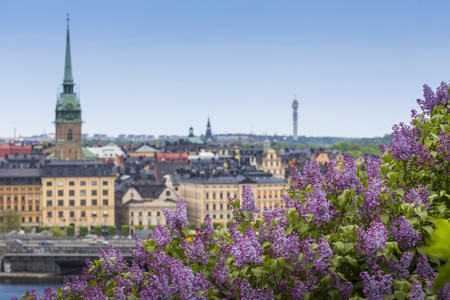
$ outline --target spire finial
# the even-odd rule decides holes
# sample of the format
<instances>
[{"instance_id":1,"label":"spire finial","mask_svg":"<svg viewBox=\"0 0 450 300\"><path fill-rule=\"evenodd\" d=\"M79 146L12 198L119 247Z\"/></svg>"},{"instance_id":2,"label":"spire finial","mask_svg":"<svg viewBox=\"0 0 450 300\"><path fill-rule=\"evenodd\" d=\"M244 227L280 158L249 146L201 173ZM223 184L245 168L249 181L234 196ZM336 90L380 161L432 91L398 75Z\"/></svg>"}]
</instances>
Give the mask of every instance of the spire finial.
<instances>
[{"instance_id":1,"label":"spire finial","mask_svg":"<svg viewBox=\"0 0 450 300\"><path fill-rule=\"evenodd\" d=\"M294 100L297 100L296 94L294 94Z\"/></svg>"},{"instance_id":2,"label":"spire finial","mask_svg":"<svg viewBox=\"0 0 450 300\"><path fill-rule=\"evenodd\" d=\"M69 13L66 14L67 18L66 16L67 26L67 28L69 28L69 24L70 18L69 17Z\"/></svg>"}]
</instances>

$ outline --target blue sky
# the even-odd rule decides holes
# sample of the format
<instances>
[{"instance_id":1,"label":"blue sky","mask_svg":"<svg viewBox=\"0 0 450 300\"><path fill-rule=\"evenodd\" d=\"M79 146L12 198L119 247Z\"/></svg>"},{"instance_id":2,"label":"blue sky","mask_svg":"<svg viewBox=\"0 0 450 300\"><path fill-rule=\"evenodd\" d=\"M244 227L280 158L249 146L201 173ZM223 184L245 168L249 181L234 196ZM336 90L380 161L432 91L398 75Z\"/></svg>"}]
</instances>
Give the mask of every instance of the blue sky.
<instances>
[{"instance_id":1,"label":"blue sky","mask_svg":"<svg viewBox=\"0 0 450 300\"><path fill-rule=\"evenodd\" d=\"M57 86L62 82L65 47L66 13L70 13L73 73L75 82L79 86L85 133L128 134L187 134L189 126L193 126L195 135L204 134L209 114L214 133L226 133L292 134L292 101L295 93L299 102L299 135L311 136L375 137L390 133L392 124L409 120L410 110L417 107L415 100L422 96L422 84L427 83L434 89L443 81L450 80L450 17L450 1L283 1L243 0L119 1L24 1L0 1L0 137L12 137L15 127L18 136L54 132L54 114Z\"/></svg>"}]
</instances>

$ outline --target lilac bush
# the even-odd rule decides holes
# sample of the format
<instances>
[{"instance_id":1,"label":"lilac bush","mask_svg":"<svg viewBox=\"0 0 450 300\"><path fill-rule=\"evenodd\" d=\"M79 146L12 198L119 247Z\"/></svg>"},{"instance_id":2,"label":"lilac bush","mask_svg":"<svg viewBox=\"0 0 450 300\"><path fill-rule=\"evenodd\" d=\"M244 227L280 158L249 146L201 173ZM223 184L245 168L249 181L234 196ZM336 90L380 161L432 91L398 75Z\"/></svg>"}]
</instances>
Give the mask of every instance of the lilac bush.
<instances>
[{"instance_id":1,"label":"lilac bush","mask_svg":"<svg viewBox=\"0 0 450 300\"><path fill-rule=\"evenodd\" d=\"M174 211L163 210L169 228L160 225L153 231L155 238L143 241L136 239L136 248L131 250L134 261L130 266L123 260L121 253L110 246L107 251L99 250L99 260L88 261L81 277L63 281L63 288L45 289L45 295L38 295L35 290L28 291L21 299L293 299L450 299L450 284L442 284L436 292L433 287L443 262L439 257L426 257L425 253L436 230L437 218L450 218L450 120L447 85L443 82L435 94L428 86L424 86L424 100L418 101L423 114L413 113L410 125L400 124L393 127L393 142L385 147L382 157L358 163L346 155L342 162L330 162L327 173L322 176L318 162L307 162L302 173L293 167L291 187L285 190L281 201L273 208L261 212L249 186L243 186L241 200L231 198L229 202L232 215L229 230L221 227L214 229L209 215L205 216L204 223L192 233L189 229L185 203L181 198Z\"/></svg>"}]
</instances>

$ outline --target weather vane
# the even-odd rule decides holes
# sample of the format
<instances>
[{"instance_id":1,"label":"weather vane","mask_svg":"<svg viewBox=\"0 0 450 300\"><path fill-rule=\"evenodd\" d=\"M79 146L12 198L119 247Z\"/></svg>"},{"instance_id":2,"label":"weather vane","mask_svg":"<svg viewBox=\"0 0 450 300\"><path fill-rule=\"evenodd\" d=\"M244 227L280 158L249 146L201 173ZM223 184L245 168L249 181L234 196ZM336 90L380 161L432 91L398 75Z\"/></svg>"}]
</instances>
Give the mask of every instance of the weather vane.
<instances>
[{"instance_id":1,"label":"weather vane","mask_svg":"<svg viewBox=\"0 0 450 300\"><path fill-rule=\"evenodd\" d=\"M69 23L70 19L69 17L69 13L67 13L67 18L66 19L67 23L67 27L69 27Z\"/></svg>"}]
</instances>

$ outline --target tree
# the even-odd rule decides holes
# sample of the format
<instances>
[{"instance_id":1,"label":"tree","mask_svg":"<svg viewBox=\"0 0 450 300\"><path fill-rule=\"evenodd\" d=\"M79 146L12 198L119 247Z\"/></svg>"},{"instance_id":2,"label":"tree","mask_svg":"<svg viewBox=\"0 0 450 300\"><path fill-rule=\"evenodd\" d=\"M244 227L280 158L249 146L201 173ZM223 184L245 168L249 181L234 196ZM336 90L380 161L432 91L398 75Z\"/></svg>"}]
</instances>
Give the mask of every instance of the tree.
<instances>
[{"instance_id":1,"label":"tree","mask_svg":"<svg viewBox=\"0 0 450 300\"><path fill-rule=\"evenodd\" d=\"M116 235L116 227L114 226L108 226L107 229L108 235L112 236Z\"/></svg>"},{"instance_id":2,"label":"tree","mask_svg":"<svg viewBox=\"0 0 450 300\"><path fill-rule=\"evenodd\" d=\"M79 228L80 236L84 236L83 237L87 235L89 233L89 229L88 226L80 226Z\"/></svg>"},{"instance_id":3,"label":"tree","mask_svg":"<svg viewBox=\"0 0 450 300\"><path fill-rule=\"evenodd\" d=\"M121 231L122 235L127 236L130 234L130 226L126 225L122 225L121 227Z\"/></svg>"},{"instance_id":4,"label":"tree","mask_svg":"<svg viewBox=\"0 0 450 300\"><path fill-rule=\"evenodd\" d=\"M54 226L52 227L47 231L50 231L53 235L55 237L60 237L65 236L65 232L61 230L62 229L58 226Z\"/></svg>"},{"instance_id":5,"label":"tree","mask_svg":"<svg viewBox=\"0 0 450 300\"><path fill-rule=\"evenodd\" d=\"M136 232L138 230L143 230L144 228L144 226L142 225L136 225L135 228Z\"/></svg>"},{"instance_id":6,"label":"tree","mask_svg":"<svg viewBox=\"0 0 450 300\"><path fill-rule=\"evenodd\" d=\"M66 235L69 236L73 236L74 234L74 226L67 226L66 229Z\"/></svg>"},{"instance_id":7,"label":"tree","mask_svg":"<svg viewBox=\"0 0 450 300\"><path fill-rule=\"evenodd\" d=\"M42 232L48 229L46 228L48 227L43 226L39 226L38 228L38 232Z\"/></svg>"},{"instance_id":8,"label":"tree","mask_svg":"<svg viewBox=\"0 0 450 300\"><path fill-rule=\"evenodd\" d=\"M148 229L153 229L157 227L156 225L148 225Z\"/></svg>"},{"instance_id":9,"label":"tree","mask_svg":"<svg viewBox=\"0 0 450 300\"><path fill-rule=\"evenodd\" d=\"M27 234L31 233L32 232L32 228L29 226L25 226L24 228L24 232Z\"/></svg>"},{"instance_id":10,"label":"tree","mask_svg":"<svg viewBox=\"0 0 450 300\"><path fill-rule=\"evenodd\" d=\"M9 210L3 213L3 221L0 225L1 225L1 232L10 233L8 232L20 230L21 225L21 220L19 215L18 212Z\"/></svg>"},{"instance_id":11,"label":"tree","mask_svg":"<svg viewBox=\"0 0 450 300\"><path fill-rule=\"evenodd\" d=\"M94 234L96 234L98 236L102 236L102 226L94 226L93 229Z\"/></svg>"}]
</instances>

